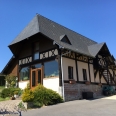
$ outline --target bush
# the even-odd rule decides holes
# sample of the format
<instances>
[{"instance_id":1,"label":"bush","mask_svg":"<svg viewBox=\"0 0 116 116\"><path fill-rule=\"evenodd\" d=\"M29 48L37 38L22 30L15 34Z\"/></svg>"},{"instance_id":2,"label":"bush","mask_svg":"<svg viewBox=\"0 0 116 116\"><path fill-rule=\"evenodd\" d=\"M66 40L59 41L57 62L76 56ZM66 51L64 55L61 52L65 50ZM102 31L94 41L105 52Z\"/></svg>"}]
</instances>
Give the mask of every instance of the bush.
<instances>
[{"instance_id":1,"label":"bush","mask_svg":"<svg viewBox=\"0 0 116 116\"><path fill-rule=\"evenodd\" d=\"M103 95L107 96L112 95L116 94L115 93L115 88L114 90L113 86L104 86L103 89L102 93L103 91Z\"/></svg>"},{"instance_id":2,"label":"bush","mask_svg":"<svg viewBox=\"0 0 116 116\"><path fill-rule=\"evenodd\" d=\"M34 98L34 94L33 94L32 90L28 89L30 88L25 88L23 92L22 98L23 102L29 102L33 101Z\"/></svg>"},{"instance_id":3,"label":"bush","mask_svg":"<svg viewBox=\"0 0 116 116\"><path fill-rule=\"evenodd\" d=\"M40 107L44 105L51 105L59 103L62 103L63 101L62 97L57 93L54 91L50 89L45 88L44 86L39 84L33 91L28 88L27 90L27 87L24 91L22 99L24 102L33 102L34 107Z\"/></svg>"},{"instance_id":4,"label":"bush","mask_svg":"<svg viewBox=\"0 0 116 116\"><path fill-rule=\"evenodd\" d=\"M8 88L6 88L2 90L1 95L2 98L5 98L10 96L10 89Z\"/></svg>"},{"instance_id":5,"label":"bush","mask_svg":"<svg viewBox=\"0 0 116 116\"><path fill-rule=\"evenodd\" d=\"M21 90L20 88L6 88L4 89L3 89L1 93L1 97L5 98L8 97L14 96L15 93L18 93L18 96Z\"/></svg>"}]
</instances>

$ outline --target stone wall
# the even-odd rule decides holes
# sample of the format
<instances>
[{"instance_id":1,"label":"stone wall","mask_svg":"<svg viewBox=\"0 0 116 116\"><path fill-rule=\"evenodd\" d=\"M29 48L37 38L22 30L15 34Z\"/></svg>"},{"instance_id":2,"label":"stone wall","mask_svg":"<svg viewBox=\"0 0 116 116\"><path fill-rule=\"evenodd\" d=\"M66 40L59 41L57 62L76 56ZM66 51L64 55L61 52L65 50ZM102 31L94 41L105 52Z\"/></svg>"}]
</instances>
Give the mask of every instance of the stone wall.
<instances>
[{"instance_id":1,"label":"stone wall","mask_svg":"<svg viewBox=\"0 0 116 116\"><path fill-rule=\"evenodd\" d=\"M94 98L98 96L101 96L102 94L102 87L98 85L89 84L91 85L82 84L74 83L76 84L64 83L64 91L65 101L75 100L82 99L83 99L82 96L82 92L93 92L93 94Z\"/></svg>"}]
</instances>

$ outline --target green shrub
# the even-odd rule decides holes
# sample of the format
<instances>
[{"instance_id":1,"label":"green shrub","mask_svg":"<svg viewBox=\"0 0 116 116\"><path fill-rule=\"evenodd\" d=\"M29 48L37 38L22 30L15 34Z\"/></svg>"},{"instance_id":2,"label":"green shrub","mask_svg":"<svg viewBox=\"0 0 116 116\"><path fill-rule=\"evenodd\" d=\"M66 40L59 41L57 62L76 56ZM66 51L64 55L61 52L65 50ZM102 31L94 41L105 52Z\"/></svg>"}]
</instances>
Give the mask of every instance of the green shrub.
<instances>
[{"instance_id":1,"label":"green shrub","mask_svg":"<svg viewBox=\"0 0 116 116\"><path fill-rule=\"evenodd\" d=\"M17 92L18 94L21 90L20 88L6 88L2 90L2 92L1 92L1 97L6 98L6 97L11 97L11 96L14 96L14 94ZM18 95L19 95L19 94Z\"/></svg>"},{"instance_id":2,"label":"green shrub","mask_svg":"<svg viewBox=\"0 0 116 116\"><path fill-rule=\"evenodd\" d=\"M10 89L8 88L6 88L2 90L1 95L2 98L5 98L10 96Z\"/></svg>"},{"instance_id":3,"label":"green shrub","mask_svg":"<svg viewBox=\"0 0 116 116\"><path fill-rule=\"evenodd\" d=\"M63 100L61 96L56 92L50 89L45 88L44 86L39 84L37 87L36 86L33 92L34 94L34 102L38 102L44 105L51 105L63 102Z\"/></svg>"},{"instance_id":4,"label":"green shrub","mask_svg":"<svg viewBox=\"0 0 116 116\"><path fill-rule=\"evenodd\" d=\"M32 90L28 89L30 88L25 88L23 92L22 98L23 102L29 102L33 101L34 98L34 94L33 94Z\"/></svg>"},{"instance_id":5,"label":"green shrub","mask_svg":"<svg viewBox=\"0 0 116 116\"><path fill-rule=\"evenodd\" d=\"M25 89L24 90L22 97L23 102L33 102L34 107L42 107L44 105L51 105L59 103L62 103L63 101L62 97L57 93L54 91L50 89L45 88L44 86L39 84L39 85L34 88L36 89L33 89L33 91L28 88L30 87L28 87Z\"/></svg>"}]
</instances>

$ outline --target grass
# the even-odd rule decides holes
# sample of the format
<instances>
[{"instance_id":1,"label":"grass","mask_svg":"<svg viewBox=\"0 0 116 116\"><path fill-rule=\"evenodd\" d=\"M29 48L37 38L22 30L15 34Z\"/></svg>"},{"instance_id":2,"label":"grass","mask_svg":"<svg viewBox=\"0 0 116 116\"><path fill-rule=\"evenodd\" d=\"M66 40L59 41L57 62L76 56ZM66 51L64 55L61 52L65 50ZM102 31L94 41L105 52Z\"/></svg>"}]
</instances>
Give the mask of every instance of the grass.
<instances>
[{"instance_id":1,"label":"grass","mask_svg":"<svg viewBox=\"0 0 116 116\"><path fill-rule=\"evenodd\" d=\"M0 92L6 87L4 86L0 86Z\"/></svg>"},{"instance_id":2,"label":"grass","mask_svg":"<svg viewBox=\"0 0 116 116\"><path fill-rule=\"evenodd\" d=\"M0 97L0 101L5 101L11 99L8 97L4 98ZM5 87L6 86L0 86L0 94L2 91Z\"/></svg>"},{"instance_id":3,"label":"grass","mask_svg":"<svg viewBox=\"0 0 116 116\"><path fill-rule=\"evenodd\" d=\"M9 97L3 98L0 97L0 101L4 101L9 100L11 99Z\"/></svg>"}]
</instances>

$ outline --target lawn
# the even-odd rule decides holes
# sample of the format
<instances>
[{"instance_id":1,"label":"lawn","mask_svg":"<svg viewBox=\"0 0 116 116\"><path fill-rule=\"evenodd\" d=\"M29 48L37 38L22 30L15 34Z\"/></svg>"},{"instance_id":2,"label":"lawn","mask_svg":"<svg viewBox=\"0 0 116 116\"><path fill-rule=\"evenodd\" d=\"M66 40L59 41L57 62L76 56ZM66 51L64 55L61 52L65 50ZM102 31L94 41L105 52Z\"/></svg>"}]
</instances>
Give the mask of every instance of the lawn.
<instances>
[{"instance_id":1,"label":"lawn","mask_svg":"<svg viewBox=\"0 0 116 116\"><path fill-rule=\"evenodd\" d=\"M4 86L0 86L0 92L6 87Z\"/></svg>"},{"instance_id":2,"label":"lawn","mask_svg":"<svg viewBox=\"0 0 116 116\"><path fill-rule=\"evenodd\" d=\"M9 97L3 98L0 97L0 101L4 101L9 100L11 99Z\"/></svg>"},{"instance_id":3,"label":"lawn","mask_svg":"<svg viewBox=\"0 0 116 116\"><path fill-rule=\"evenodd\" d=\"M3 98L0 97L0 101L3 101L11 99L9 97ZM0 86L0 94L5 87L4 86Z\"/></svg>"}]
</instances>

